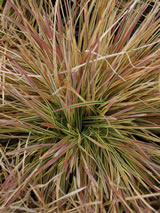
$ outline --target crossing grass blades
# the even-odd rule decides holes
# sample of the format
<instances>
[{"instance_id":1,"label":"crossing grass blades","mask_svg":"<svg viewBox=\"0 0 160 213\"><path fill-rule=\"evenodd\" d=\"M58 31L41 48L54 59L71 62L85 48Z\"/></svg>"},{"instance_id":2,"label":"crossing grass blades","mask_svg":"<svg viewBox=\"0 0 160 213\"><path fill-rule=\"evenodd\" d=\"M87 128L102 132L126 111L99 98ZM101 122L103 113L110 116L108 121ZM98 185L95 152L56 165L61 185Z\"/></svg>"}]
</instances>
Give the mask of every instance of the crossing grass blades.
<instances>
[{"instance_id":1,"label":"crossing grass blades","mask_svg":"<svg viewBox=\"0 0 160 213\"><path fill-rule=\"evenodd\" d=\"M155 212L159 211L160 195L160 74L160 65L159 2L155 0L154 4L149 1L132 1L101 0L67 1L57 0L54 4L50 0L45 1L7 0L0 21L0 143L0 212L43 212L90 213ZM144 13L150 5L150 10L148 14ZM142 15L144 21L139 24Z\"/></svg>"}]
</instances>

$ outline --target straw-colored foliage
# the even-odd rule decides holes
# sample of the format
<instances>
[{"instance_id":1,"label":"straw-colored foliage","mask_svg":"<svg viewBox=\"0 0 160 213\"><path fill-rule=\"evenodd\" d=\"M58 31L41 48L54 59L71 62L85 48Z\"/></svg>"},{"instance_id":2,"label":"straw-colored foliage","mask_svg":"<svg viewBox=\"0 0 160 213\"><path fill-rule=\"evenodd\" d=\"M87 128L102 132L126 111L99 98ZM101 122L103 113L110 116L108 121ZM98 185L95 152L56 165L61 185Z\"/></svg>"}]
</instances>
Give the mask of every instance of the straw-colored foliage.
<instances>
[{"instance_id":1,"label":"straw-colored foliage","mask_svg":"<svg viewBox=\"0 0 160 213\"><path fill-rule=\"evenodd\" d=\"M8 0L0 17L0 89L1 93L0 102L0 213L16 212L73 213L129 213L157 212L160 202L160 66L159 1L155 0L151 10L140 25L139 21L151 1L134 1L99 0L67 1L57 0L53 6L51 1L42 0L38 3L34 0Z\"/></svg>"}]
</instances>

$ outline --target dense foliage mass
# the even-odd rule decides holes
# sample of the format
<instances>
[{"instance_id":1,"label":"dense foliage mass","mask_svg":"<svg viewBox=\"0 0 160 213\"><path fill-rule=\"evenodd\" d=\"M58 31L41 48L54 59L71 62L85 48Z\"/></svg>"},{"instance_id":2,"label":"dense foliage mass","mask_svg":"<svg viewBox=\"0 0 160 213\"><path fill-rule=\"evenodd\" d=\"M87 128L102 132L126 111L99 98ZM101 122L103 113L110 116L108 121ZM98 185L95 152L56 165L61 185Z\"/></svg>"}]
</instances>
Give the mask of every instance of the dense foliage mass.
<instances>
[{"instance_id":1,"label":"dense foliage mass","mask_svg":"<svg viewBox=\"0 0 160 213\"><path fill-rule=\"evenodd\" d=\"M23 0L8 0L0 17L0 149L0 212L43 212L88 213L157 212L159 207L160 197L160 77L159 1L130 1L102 0L66 1L58 0L54 2L42 0L37 1ZM146 13L147 8L151 9Z\"/></svg>"}]
</instances>

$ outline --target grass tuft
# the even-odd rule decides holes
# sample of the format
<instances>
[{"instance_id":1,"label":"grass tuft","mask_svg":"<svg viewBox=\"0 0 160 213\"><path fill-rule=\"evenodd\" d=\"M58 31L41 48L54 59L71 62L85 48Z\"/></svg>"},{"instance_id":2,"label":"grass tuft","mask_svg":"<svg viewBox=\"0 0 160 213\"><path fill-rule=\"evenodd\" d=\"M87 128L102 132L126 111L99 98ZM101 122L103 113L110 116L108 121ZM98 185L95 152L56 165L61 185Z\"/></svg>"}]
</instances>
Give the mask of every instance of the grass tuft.
<instances>
[{"instance_id":1,"label":"grass tuft","mask_svg":"<svg viewBox=\"0 0 160 213\"><path fill-rule=\"evenodd\" d=\"M66 1L58 0L53 4L52 0L44 1L8 0L0 17L0 128L0 212L58 212L74 213L111 212L158 212L160 197L160 74L159 5L159 1L130 1L102 0Z\"/></svg>"}]
</instances>

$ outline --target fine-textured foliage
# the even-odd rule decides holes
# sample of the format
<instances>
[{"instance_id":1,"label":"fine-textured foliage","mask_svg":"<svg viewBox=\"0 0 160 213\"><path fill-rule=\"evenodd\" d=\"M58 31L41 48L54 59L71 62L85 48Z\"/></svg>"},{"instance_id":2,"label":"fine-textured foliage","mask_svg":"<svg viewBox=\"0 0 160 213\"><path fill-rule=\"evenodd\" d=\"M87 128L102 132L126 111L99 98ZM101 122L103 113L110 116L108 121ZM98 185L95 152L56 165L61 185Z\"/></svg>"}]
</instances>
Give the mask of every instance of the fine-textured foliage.
<instances>
[{"instance_id":1,"label":"fine-textured foliage","mask_svg":"<svg viewBox=\"0 0 160 213\"><path fill-rule=\"evenodd\" d=\"M101 0L67 1L57 0L54 4L50 0L46 1L8 0L1 16L0 41L0 89L1 93L0 116L0 212L52 212L98 213L113 212L157 212L160 201L160 81L160 71L159 8L159 2L155 0L150 11L140 25L139 21L152 1L131 1Z\"/></svg>"}]
</instances>

